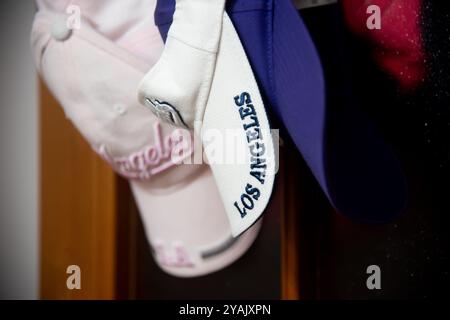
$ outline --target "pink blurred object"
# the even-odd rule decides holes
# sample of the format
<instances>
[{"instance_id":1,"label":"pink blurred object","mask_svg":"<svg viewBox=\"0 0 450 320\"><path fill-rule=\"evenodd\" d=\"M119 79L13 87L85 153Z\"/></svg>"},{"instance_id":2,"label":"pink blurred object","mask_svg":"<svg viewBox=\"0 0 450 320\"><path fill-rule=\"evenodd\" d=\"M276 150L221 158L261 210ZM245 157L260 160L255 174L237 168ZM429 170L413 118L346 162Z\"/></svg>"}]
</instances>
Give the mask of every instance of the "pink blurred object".
<instances>
[{"instance_id":1,"label":"pink blurred object","mask_svg":"<svg viewBox=\"0 0 450 320\"><path fill-rule=\"evenodd\" d=\"M346 20L351 30L356 33L367 39L373 46L374 57L382 69L392 75L398 82L402 89L410 90L415 88L421 84L425 76L425 59L424 55L420 24L421 0L343 0L342 3L344 9ZM381 29L370 30L366 24L370 15L366 9L371 5L376 5L380 7L381 11Z\"/></svg>"}]
</instances>

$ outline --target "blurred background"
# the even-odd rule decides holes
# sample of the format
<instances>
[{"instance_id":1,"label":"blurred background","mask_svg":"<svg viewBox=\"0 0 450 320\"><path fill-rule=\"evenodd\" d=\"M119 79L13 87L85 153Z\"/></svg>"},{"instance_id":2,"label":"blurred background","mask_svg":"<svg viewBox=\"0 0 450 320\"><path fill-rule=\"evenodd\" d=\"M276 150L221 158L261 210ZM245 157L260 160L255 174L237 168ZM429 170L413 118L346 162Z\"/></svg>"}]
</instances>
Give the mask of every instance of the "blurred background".
<instances>
[{"instance_id":1,"label":"blurred background","mask_svg":"<svg viewBox=\"0 0 450 320\"><path fill-rule=\"evenodd\" d=\"M39 263L38 236L38 90L37 74L34 67L30 50L30 32L35 10L34 1L21 1L5 0L0 3L0 40L2 44L2 50L0 54L1 75L0 88L0 152L1 156L0 177L0 299L38 299L38 267Z\"/></svg>"}]
</instances>

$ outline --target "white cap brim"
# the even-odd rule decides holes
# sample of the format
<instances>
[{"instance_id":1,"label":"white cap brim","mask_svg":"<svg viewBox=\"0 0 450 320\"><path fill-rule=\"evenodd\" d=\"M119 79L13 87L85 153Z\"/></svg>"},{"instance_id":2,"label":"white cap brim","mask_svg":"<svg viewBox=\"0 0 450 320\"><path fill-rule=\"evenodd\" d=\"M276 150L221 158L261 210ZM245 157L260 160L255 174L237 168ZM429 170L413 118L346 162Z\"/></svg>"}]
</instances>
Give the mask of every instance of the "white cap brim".
<instances>
[{"instance_id":1,"label":"white cap brim","mask_svg":"<svg viewBox=\"0 0 450 320\"><path fill-rule=\"evenodd\" d=\"M276 163L274 143L271 135L269 122L259 89L243 47L228 15L224 13L222 33L212 85L202 125L202 137L203 145L216 181L219 191L229 219L233 236L238 236L256 222L261 216L269 202L272 192L276 170ZM217 148L217 139L213 138L217 134L223 139L218 147L222 146L221 155L215 159ZM228 138L232 138L235 143L231 144L227 143Z\"/></svg>"}]
</instances>

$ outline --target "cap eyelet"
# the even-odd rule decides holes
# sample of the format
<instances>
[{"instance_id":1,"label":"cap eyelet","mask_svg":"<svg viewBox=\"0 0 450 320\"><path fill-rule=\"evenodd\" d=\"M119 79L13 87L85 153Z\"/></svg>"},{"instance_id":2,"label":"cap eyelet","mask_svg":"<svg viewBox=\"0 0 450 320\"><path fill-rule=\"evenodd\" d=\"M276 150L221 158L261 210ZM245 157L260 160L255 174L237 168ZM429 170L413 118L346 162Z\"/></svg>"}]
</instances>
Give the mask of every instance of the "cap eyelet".
<instances>
[{"instance_id":1,"label":"cap eyelet","mask_svg":"<svg viewBox=\"0 0 450 320\"><path fill-rule=\"evenodd\" d=\"M69 28L64 20L59 20L54 23L52 27L51 34L53 38L57 41L64 41L68 39L69 39L72 34L72 29Z\"/></svg>"}]
</instances>

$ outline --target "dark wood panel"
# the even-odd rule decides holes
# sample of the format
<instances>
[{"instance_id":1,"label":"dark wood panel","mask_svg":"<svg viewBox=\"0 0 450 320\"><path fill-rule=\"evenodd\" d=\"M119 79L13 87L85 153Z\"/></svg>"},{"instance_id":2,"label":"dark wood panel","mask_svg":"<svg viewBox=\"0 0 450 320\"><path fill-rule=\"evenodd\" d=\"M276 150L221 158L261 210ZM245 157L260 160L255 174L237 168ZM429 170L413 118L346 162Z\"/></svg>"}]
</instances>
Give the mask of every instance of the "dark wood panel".
<instances>
[{"instance_id":1,"label":"dark wood panel","mask_svg":"<svg viewBox=\"0 0 450 320\"><path fill-rule=\"evenodd\" d=\"M116 295L116 219L117 209L116 196L117 178L111 169L97 156L65 117L64 113L45 86L41 82L40 89L40 228L41 235L40 276L40 296L44 299L113 299ZM81 269L81 290L68 290L66 284L67 277L66 270L69 265L78 265Z\"/></svg>"}]
</instances>

